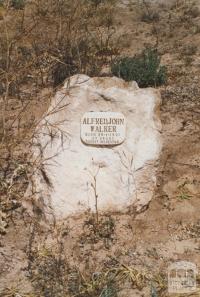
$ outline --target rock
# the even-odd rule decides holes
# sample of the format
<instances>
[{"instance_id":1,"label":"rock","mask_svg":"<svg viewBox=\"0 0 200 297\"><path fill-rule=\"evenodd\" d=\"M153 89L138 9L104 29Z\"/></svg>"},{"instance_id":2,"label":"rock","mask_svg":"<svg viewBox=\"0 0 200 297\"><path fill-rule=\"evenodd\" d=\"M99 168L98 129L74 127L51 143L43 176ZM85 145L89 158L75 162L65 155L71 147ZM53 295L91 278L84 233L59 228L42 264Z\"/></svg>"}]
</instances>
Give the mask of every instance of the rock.
<instances>
[{"instance_id":1,"label":"rock","mask_svg":"<svg viewBox=\"0 0 200 297\"><path fill-rule=\"evenodd\" d=\"M43 209L46 214L52 213L57 219L62 219L70 215L82 212L89 208L94 212L96 204L99 211L119 211L126 212L129 206L133 206L137 211L141 211L150 201L153 195L156 181L156 165L161 149L161 125L159 116L160 96L158 91L152 88L140 89L135 82L127 82L115 77L91 78L84 75L76 75L67 80L64 85L56 94L46 115L38 126L37 133L33 148L35 161L40 159L38 168L33 175L32 182L29 186L26 197L26 202L34 195L35 203L39 209ZM126 134L125 139L121 144L108 146L94 145L88 145L81 140L80 133L80 123L84 114L91 111L102 112L118 112L126 118Z\"/></svg>"}]
</instances>

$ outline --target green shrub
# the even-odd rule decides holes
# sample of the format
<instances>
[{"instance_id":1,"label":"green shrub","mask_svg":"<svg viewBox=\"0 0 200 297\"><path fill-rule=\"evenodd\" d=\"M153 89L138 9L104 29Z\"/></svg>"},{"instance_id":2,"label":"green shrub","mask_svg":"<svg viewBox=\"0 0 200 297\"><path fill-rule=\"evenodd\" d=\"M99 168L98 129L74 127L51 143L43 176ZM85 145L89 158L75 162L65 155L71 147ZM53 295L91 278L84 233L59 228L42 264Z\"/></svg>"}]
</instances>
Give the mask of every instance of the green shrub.
<instances>
[{"instance_id":1,"label":"green shrub","mask_svg":"<svg viewBox=\"0 0 200 297\"><path fill-rule=\"evenodd\" d=\"M143 14L141 16L141 21L144 22L148 23L155 22L159 21L160 17L158 13L156 12L149 13L147 12L143 12Z\"/></svg>"},{"instance_id":2,"label":"green shrub","mask_svg":"<svg viewBox=\"0 0 200 297\"><path fill-rule=\"evenodd\" d=\"M12 0L11 3L12 7L16 9L20 9L18 10L23 9L24 9L25 4L25 0Z\"/></svg>"},{"instance_id":3,"label":"green shrub","mask_svg":"<svg viewBox=\"0 0 200 297\"><path fill-rule=\"evenodd\" d=\"M165 83L167 79L166 66L160 66L160 57L157 51L153 49L149 49L144 50L141 55L136 55L133 57L126 57L122 58L115 63L112 64L111 67L112 74L118 77L122 78L127 81L131 81L133 80L137 82L140 87L157 86L161 85Z\"/></svg>"}]
</instances>

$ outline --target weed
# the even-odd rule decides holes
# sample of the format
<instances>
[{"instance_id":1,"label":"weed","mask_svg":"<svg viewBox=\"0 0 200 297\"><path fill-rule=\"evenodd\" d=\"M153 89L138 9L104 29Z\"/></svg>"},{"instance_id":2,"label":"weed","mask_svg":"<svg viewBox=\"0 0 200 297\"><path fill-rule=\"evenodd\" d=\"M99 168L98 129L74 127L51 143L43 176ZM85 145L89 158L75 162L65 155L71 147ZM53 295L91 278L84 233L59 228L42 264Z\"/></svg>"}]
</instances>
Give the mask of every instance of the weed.
<instances>
[{"instance_id":1,"label":"weed","mask_svg":"<svg viewBox=\"0 0 200 297\"><path fill-rule=\"evenodd\" d=\"M76 73L83 73L92 76L98 76L103 66L108 63L118 54L118 47L116 42L113 37L115 36L114 19L114 6L110 4L115 0L109 2L105 1L92 1L92 5L87 5L85 9L80 5L76 8L71 5L67 12L64 4L63 9L68 17L68 15L78 14L77 18L73 19L73 25L66 26L63 18L63 27L66 27L66 36L59 40L58 48L53 50L54 54L53 58L54 62L51 68L50 77L53 81L55 87L61 83L68 77ZM70 32L69 28L75 28ZM76 30L81 33L77 35ZM84 30L83 27L83 22L84 24Z\"/></svg>"},{"instance_id":2,"label":"weed","mask_svg":"<svg viewBox=\"0 0 200 297\"><path fill-rule=\"evenodd\" d=\"M158 297L157 291L154 285L151 285L151 297Z\"/></svg>"},{"instance_id":3,"label":"weed","mask_svg":"<svg viewBox=\"0 0 200 297\"><path fill-rule=\"evenodd\" d=\"M189 234L190 238L199 238L200 234L200 221L199 219L196 223L192 224L187 227L187 231Z\"/></svg>"},{"instance_id":4,"label":"weed","mask_svg":"<svg viewBox=\"0 0 200 297\"><path fill-rule=\"evenodd\" d=\"M153 283L154 285L154 289L159 295L160 290L164 290L166 286L165 280L163 276L159 274L152 274L151 272L139 270L135 267L128 266L120 262L116 259L112 257L112 263L108 264L106 262L100 270L91 271L85 266L84 270L71 263L65 255L64 242L61 235L63 227L54 229L55 233L52 237L57 239L50 244L48 237L43 243L39 245L38 240L42 236L37 232L41 232L40 224L36 221L30 232L30 234L28 253L29 264L28 266L29 276L33 285L35 295L42 297L62 297L66 296L87 297L117 297L119 291L123 289L125 283L134 288L141 289ZM102 230L99 232L100 236L110 237L110 230L113 232L113 223L112 219L107 217L102 220ZM91 226L91 224L96 223L95 218L93 222L86 222L87 226Z\"/></svg>"},{"instance_id":5,"label":"weed","mask_svg":"<svg viewBox=\"0 0 200 297\"><path fill-rule=\"evenodd\" d=\"M188 200L192 197L190 195L184 192L181 192L178 196L177 198L181 200Z\"/></svg>"},{"instance_id":6,"label":"weed","mask_svg":"<svg viewBox=\"0 0 200 297\"><path fill-rule=\"evenodd\" d=\"M200 32L200 25L196 24L193 29L193 33L195 34L199 34Z\"/></svg>"},{"instance_id":7,"label":"weed","mask_svg":"<svg viewBox=\"0 0 200 297\"><path fill-rule=\"evenodd\" d=\"M122 264L117 267L112 268L106 271L99 272L97 279L94 280L93 278L89 281L87 281L83 278L84 281L81 286L84 289L79 296L99 296L103 297L110 296L114 297L121 288L123 288L125 282L132 284L132 287L141 290L145 285L151 281L155 284L154 291L158 291L165 288L166 286L164 279L160 276L156 276L150 275L145 272L139 271L137 269ZM100 294L96 294L98 290L102 292ZM159 283L158 281L159 278Z\"/></svg>"},{"instance_id":8,"label":"weed","mask_svg":"<svg viewBox=\"0 0 200 297\"><path fill-rule=\"evenodd\" d=\"M83 227L84 232L83 233L81 237L81 242L85 242L96 243L101 240L103 241L106 248L110 248L110 242L111 244L114 239L115 225L114 219L110 216L105 216L99 219L98 224L95 217L90 215L86 220Z\"/></svg>"},{"instance_id":9,"label":"weed","mask_svg":"<svg viewBox=\"0 0 200 297\"><path fill-rule=\"evenodd\" d=\"M56 63L52 68L52 74L53 82L55 87L61 84L66 78L67 77L69 77L77 72L77 70L78 70L75 62L72 57L67 56L63 57L63 61L61 62Z\"/></svg>"},{"instance_id":10,"label":"weed","mask_svg":"<svg viewBox=\"0 0 200 297\"><path fill-rule=\"evenodd\" d=\"M124 80L129 81L135 80L138 83L139 87L157 86L161 85L165 83L167 79L166 68L165 66L160 66L160 57L157 51L153 49L148 48L142 52L142 54L137 55L133 57L127 57L119 59L117 62L113 63L111 69L113 74L124 79Z\"/></svg>"},{"instance_id":11,"label":"weed","mask_svg":"<svg viewBox=\"0 0 200 297\"><path fill-rule=\"evenodd\" d=\"M11 2L11 6L15 9L19 10L24 9L25 5L25 0L12 0Z\"/></svg>"},{"instance_id":12,"label":"weed","mask_svg":"<svg viewBox=\"0 0 200 297\"><path fill-rule=\"evenodd\" d=\"M186 187L187 183L187 181L185 181L185 182L178 186L179 194L178 192L177 198L180 200L188 200L192 198L191 194L189 192Z\"/></svg>"},{"instance_id":13,"label":"weed","mask_svg":"<svg viewBox=\"0 0 200 297\"><path fill-rule=\"evenodd\" d=\"M42 297L40 296L35 294L29 293L22 293L20 289L10 288L7 289L2 292L2 296L0 293L0 297Z\"/></svg>"},{"instance_id":14,"label":"weed","mask_svg":"<svg viewBox=\"0 0 200 297\"><path fill-rule=\"evenodd\" d=\"M149 23L157 21L156 22L158 21L160 17L158 13L156 12L151 12L150 14L146 12L142 12L144 13L141 15L141 21L144 22Z\"/></svg>"},{"instance_id":15,"label":"weed","mask_svg":"<svg viewBox=\"0 0 200 297\"><path fill-rule=\"evenodd\" d=\"M118 287L117 282L115 271L110 270L94 272L86 276L82 273L76 269L76 270L75 274L71 275L69 279L72 279L71 283L71 287L76 289L72 293L78 297L115 297L117 296Z\"/></svg>"},{"instance_id":16,"label":"weed","mask_svg":"<svg viewBox=\"0 0 200 297\"><path fill-rule=\"evenodd\" d=\"M100 297L113 297L117 296L117 291L114 285L112 283L107 285L106 285L105 289L104 287L100 295Z\"/></svg>"},{"instance_id":17,"label":"weed","mask_svg":"<svg viewBox=\"0 0 200 297\"><path fill-rule=\"evenodd\" d=\"M108 4L113 4L111 5L115 4L116 0L89 0L89 2L90 2L96 6L97 8L98 5L107 3Z\"/></svg>"},{"instance_id":18,"label":"weed","mask_svg":"<svg viewBox=\"0 0 200 297\"><path fill-rule=\"evenodd\" d=\"M62 255L56 252L49 248L44 247L37 250L39 251L34 251L33 256L34 261L32 262L31 269L31 276L33 285L35 291L38 295L42 293L41 297L42 296L55 297L55 296L59 297L63 297L68 291L68 269L69 269L67 261L63 257Z\"/></svg>"},{"instance_id":19,"label":"weed","mask_svg":"<svg viewBox=\"0 0 200 297\"><path fill-rule=\"evenodd\" d=\"M193 18L195 18L199 16L200 15L200 11L198 7L197 6L194 6L190 7L190 8L187 12L187 14L191 16Z\"/></svg>"},{"instance_id":20,"label":"weed","mask_svg":"<svg viewBox=\"0 0 200 297\"><path fill-rule=\"evenodd\" d=\"M182 52L182 54L187 56L191 56L195 54L196 54L197 50L197 46L193 44L189 44L189 45L183 47Z\"/></svg>"},{"instance_id":21,"label":"weed","mask_svg":"<svg viewBox=\"0 0 200 297\"><path fill-rule=\"evenodd\" d=\"M6 232L6 227L8 226L7 219L6 221L7 217L6 214L4 212L0 211L0 234L5 234Z\"/></svg>"},{"instance_id":22,"label":"weed","mask_svg":"<svg viewBox=\"0 0 200 297\"><path fill-rule=\"evenodd\" d=\"M193 61L193 58L190 56L185 56L184 60L185 64L185 66L191 66Z\"/></svg>"}]
</instances>

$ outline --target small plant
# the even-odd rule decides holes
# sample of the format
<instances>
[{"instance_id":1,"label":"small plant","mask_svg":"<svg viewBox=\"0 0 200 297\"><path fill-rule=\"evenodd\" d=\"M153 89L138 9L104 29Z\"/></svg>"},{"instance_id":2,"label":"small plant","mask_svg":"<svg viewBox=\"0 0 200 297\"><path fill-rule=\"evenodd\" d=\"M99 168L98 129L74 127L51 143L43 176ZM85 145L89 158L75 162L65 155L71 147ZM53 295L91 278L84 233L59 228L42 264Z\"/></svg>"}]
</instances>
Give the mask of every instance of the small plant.
<instances>
[{"instance_id":1,"label":"small plant","mask_svg":"<svg viewBox=\"0 0 200 297\"><path fill-rule=\"evenodd\" d=\"M87 220L85 222L83 227L84 231L81 237L81 241L84 242L86 241L92 243L97 243L98 241L102 241L104 242L104 246L109 249L110 245L113 241L114 240L115 228L115 223L114 219L110 216L106 216L99 219L98 224L97 224L95 216L89 216Z\"/></svg>"},{"instance_id":2,"label":"small plant","mask_svg":"<svg viewBox=\"0 0 200 297\"><path fill-rule=\"evenodd\" d=\"M197 23L194 27L193 32L195 34L199 34L200 32L200 27Z\"/></svg>"},{"instance_id":3,"label":"small plant","mask_svg":"<svg viewBox=\"0 0 200 297\"><path fill-rule=\"evenodd\" d=\"M119 60L111 66L111 70L114 75L124 79L124 80L129 81L133 80L137 82L140 88L141 87L158 86L163 84L167 81L166 66L160 66L160 57L157 51L151 48L147 48L140 54L133 57L125 57Z\"/></svg>"},{"instance_id":4,"label":"small plant","mask_svg":"<svg viewBox=\"0 0 200 297\"><path fill-rule=\"evenodd\" d=\"M102 2L102 0L90 0L90 2L96 6L100 5Z\"/></svg>"},{"instance_id":5,"label":"small plant","mask_svg":"<svg viewBox=\"0 0 200 297\"><path fill-rule=\"evenodd\" d=\"M12 0L11 3L12 7L15 9L19 10L24 9L25 5L25 0Z\"/></svg>"},{"instance_id":6,"label":"small plant","mask_svg":"<svg viewBox=\"0 0 200 297\"><path fill-rule=\"evenodd\" d=\"M107 270L109 271L94 272L91 276L90 278L86 277L81 274L81 277L80 282L78 288L79 288L79 292L77 292L76 296L79 297L83 297L81 296L88 297L117 297L118 286L116 281L115 279L115 275L111 270Z\"/></svg>"},{"instance_id":7,"label":"small plant","mask_svg":"<svg viewBox=\"0 0 200 297\"><path fill-rule=\"evenodd\" d=\"M193 44L191 44L187 45L188 46L183 47L182 52L183 55L190 56L195 55L197 51L197 46Z\"/></svg>"},{"instance_id":8,"label":"small plant","mask_svg":"<svg viewBox=\"0 0 200 297\"><path fill-rule=\"evenodd\" d=\"M96 6L97 6L104 3L105 4L114 4L115 2L115 0L89 0L89 2L90 2Z\"/></svg>"},{"instance_id":9,"label":"small plant","mask_svg":"<svg viewBox=\"0 0 200 297\"><path fill-rule=\"evenodd\" d=\"M193 18L199 17L200 13L200 11L198 7L196 6L192 6L187 13L189 15Z\"/></svg>"},{"instance_id":10,"label":"small plant","mask_svg":"<svg viewBox=\"0 0 200 297\"><path fill-rule=\"evenodd\" d=\"M181 191L179 195L176 197L180 200L189 200L191 197L189 194L183 191Z\"/></svg>"},{"instance_id":11,"label":"small plant","mask_svg":"<svg viewBox=\"0 0 200 297\"><path fill-rule=\"evenodd\" d=\"M177 197L178 199L183 201L184 200L190 200L191 197L192 199L192 197L189 192L187 188L186 187L186 186L188 182L186 180L185 182L178 186L179 193L178 193Z\"/></svg>"},{"instance_id":12,"label":"small plant","mask_svg":"<svg viewBox=\"0 0 200 297\"><path fill-rule=\"evenodd\" d=\"M157 291L154 285L151 285L151 297L158 297Z\"/></svg>"},{"instance_id":13,"label":"small plant","mask_svg":"<svg viewBox=\"0 0 200 297\"><path fill-rule=\"evenodd\" d=\"M103 289L100 295L100 297L116 297L117 295L117 290L114 284L112 282L111 284L107 284Z\"/></svg>"},{"instance_id":14,"label":"small plant","mask_svg":"<svg viewBox=\"0 0 200 297\"><path fill-rule=\"evenodd\" d=\"M154 11L153 12L146 0L142 0L142 1L143 6L142 4L144 10L142 11L141 20L143 22L151 23L155 23L155 22L159 21L160 17L158 12Z\"/></svg>"},{"instance_id":15,"label":"small plant","mask_svg":"<svg viewBox=\"0 0 200 297\"><path fill-rule=\"evenodd\" d=\"M184 60L185 64L185 66L191 66L193 61L193 58L190 56L185 56Z\"/></svg>"},{"instance_id":16,"label":"small plant","mask_svg":"<svg viewBox=\"0 0 200 297\"><path fill-rule=\"evenodd\" d=\"M32 259L34 259L31 264L30 275L34 289L35 293L39 295L36 296L61 297L65 296L68 292L68 273L69 267L67 262L62 254L62 252L58 253L58 251L54 251L49 248L44 247L38 250L32 251Z\"/></svg>"},{"instance_id":17,"label":"small plant","mask_svg":"<svg viewBox=\"0 0 200 297\"><path fill-rule=\"evenodd\" d=\"M54 87L58 86L59 85L68 77L76 73L77 69L77 68L74 62L71 61L71 59L69 59L70 62L67 63L63 62L57 62L54 66L51 73L53 81Z\"/></svg>"},{"instance_id":18,"label":"small plant","mask_svg":"<svg viewBox=\"0 0 200 297\"><path fill-rule=\"evenodd\" d=\"M141 21L144 22L148 23L160 21L159 20L160 17L159 14L156 12L147 13L149 12L143 12L143 14L141 16Z\"/></svg>"},{"instance_id":19,"label":"small plant","mask_svg":"<svg viewBox=\"0 0 200 297\"><path fill-rule=\"evenodd\" d=\"M0 210L0 234L5 234L6 232L6 228L8 224L7 223L6 218L6 214L4 213Z\"/></svg>"}]
</instances>

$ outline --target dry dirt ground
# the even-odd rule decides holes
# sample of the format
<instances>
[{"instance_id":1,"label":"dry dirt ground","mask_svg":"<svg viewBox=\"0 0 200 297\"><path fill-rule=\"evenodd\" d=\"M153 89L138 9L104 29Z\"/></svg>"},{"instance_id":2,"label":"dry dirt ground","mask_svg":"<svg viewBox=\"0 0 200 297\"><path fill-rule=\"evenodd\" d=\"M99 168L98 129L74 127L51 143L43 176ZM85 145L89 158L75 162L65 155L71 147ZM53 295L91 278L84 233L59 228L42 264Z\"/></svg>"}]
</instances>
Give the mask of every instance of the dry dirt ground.
<instances>
[{"instance_id":1,"label":"dry dirt ground","mask_svg":"<svg viewBox=\"0 0 200 297\"><path fill-rule=\"evenodd\" d=\"M169 79L167 85L160 88L162 96L161 117L162 123L163 149L158 165L157 186L154 198L146 210L137 215L132 209L126 214L102 214L100 225L95 227L92 215L88 213L76 218L69 218L65 223L49 226L38 219L30 218L19 209L14 216L13 221L7 229L7 234L1 237L0 255L0 296L100 296L94 294L95 290L94 278L98 278L113 269L130 276L126 279L122 277L115 283L119 297L128 296L169 296L166 288L167 270L168 265L179 260L192 261L200 270L200 218L199 214L200 204L200 95L199 83L200 79L199 49L200 45L200 14L196 14L183 0L181 5L177 5L170 9L166 4L156 4L154 9L159 15L159 19L147 22L141 21L143 11L140 5L125 3L118 8L116 13L119 30L124 33L121 43L124 52L132 55L143 47L146 43L154 44L158 38L158 47L163 56L162 61L168 68ZM81 285L83 289L82 293L76 291L76 286ZM192 296L199 296L199 291ZM90 291L90 295L85 294Z\"/></svg>"}]
</instances>

